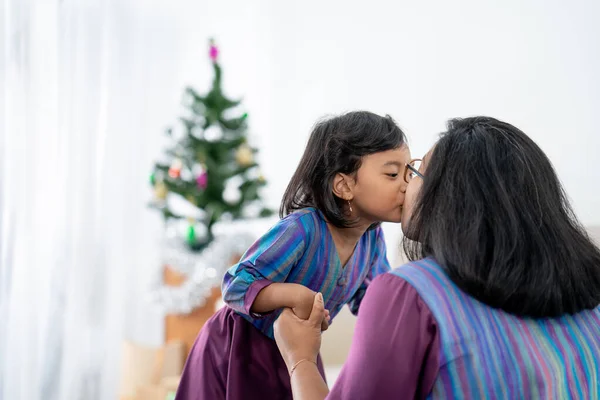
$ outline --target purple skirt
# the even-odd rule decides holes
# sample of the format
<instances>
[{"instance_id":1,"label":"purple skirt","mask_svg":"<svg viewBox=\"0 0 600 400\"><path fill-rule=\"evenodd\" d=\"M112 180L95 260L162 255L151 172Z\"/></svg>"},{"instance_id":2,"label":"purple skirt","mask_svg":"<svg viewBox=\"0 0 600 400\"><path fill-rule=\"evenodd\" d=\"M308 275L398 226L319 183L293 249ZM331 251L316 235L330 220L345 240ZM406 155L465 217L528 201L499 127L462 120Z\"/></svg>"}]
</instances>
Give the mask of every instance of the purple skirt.
<instances>
[{"instance_id":1,"label":"purple skirt","mask_svg":"<svg viewBox=\"0 0 600 400\"><path fill-rule=\"evenodd\" d=\"M264 335L250 323L228 307L223 307L207 321L201 330L187 359L175 399L180 400L193 400L286 399L292 399L289 373L276 345L275 341ZM319 356L318 361L319 370L325 380L325 375L321 358Z\"/></svg>"}]
</instances>

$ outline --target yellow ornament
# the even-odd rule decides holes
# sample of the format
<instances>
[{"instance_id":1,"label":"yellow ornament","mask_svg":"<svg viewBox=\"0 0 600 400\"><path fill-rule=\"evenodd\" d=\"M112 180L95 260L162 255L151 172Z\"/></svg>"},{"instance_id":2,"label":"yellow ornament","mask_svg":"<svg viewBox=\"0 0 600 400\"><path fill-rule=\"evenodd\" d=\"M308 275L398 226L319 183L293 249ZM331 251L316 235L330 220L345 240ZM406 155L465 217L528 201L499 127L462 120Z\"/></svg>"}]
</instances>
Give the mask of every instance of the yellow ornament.
<instances>
[{"instance_id":1,"label":"yellow ornament","mask_svg":"<svg viewBox=\"0 0 600 400\"><path fill-rule=\"evenodd\" d=\"M261 175L263 174L259 175L257 179L259 183L265 183L266 180L265 179L263 175Z\"/></svg>"},{"instance_id":2,"label":"yellow ornament","mask_svg":"<svg viewBox=\"0 0 600 400\"><path fill-rule=\"evenodd\" d=\"M253 159L253 155L252 151L250 147L244 144L238 148L238 149L235 156L236 160L237 163L242 166L247 166L252 164L254 160Z\"/></svg>"},{"instance_id":3,"label":"yellow ornament","mask_svg":"<svg viewBox=\"0 0 600 400\"><path fill-rule=\"evenodd\" d=\"M167 197L168 193L168 189L164 182L160 181L158 182L157 182L154 188L155 190L155 197L159 200L165 200Z\"/></svg>"}]
</instances>

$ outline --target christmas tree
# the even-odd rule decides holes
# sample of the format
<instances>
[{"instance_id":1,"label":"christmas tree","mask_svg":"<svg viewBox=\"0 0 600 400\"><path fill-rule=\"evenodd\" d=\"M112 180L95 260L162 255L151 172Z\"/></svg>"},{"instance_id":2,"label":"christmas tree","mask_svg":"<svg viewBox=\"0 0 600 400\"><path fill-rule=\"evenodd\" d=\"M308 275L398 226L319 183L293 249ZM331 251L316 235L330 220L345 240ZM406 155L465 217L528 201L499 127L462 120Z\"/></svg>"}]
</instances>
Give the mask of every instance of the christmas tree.
<instances>
[{"instance_id":1,"label":"christmas tree","mask_svg":"<svg viewBox=\"0 0 600 400\"><path fill-rule=\"evenodd\" d=\"M187 116L180 118L179 129L167 129L166 133L172 145L166 149L164 161L155 163L150 180L154 188L155 198L150 205L162 213L166 223L176 220L186 220L185 240L191 250L200 251L214 239L213 227L218 221L269 216L273 212L264 206L259 189L266 184L255 160L256 149L247 143L247 113L238 112L241 101L230 100L222 91L222 71L218 61L218 49L211 39L209 54L214 73L212 87L205 96L190 87L186 88ZM190 204L194 212L183 212L176 210L171 199L177 196Z\"/></svg>"}]
</instances>

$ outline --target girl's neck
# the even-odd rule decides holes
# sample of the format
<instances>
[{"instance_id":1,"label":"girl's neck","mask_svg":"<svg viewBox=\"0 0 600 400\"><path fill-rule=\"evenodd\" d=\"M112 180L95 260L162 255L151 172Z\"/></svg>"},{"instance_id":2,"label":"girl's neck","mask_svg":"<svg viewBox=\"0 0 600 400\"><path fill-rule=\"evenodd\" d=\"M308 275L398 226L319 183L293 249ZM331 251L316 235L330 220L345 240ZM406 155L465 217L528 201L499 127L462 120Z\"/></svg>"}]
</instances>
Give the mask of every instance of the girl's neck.
<instances>
[{"instance_id":1,"label":"girl's neck","mask_svg":"<svg viewBox=\"0 0 600 400\"><path fill-rule=\"evenodd\" d=\"M339 228L333 225L328 223L330 231L336 242L345 246L349 246L354 247L358 242L362 236L367 230L371 224L359 224L356 226L345 228Z\"/></svg>"}]
</instances>

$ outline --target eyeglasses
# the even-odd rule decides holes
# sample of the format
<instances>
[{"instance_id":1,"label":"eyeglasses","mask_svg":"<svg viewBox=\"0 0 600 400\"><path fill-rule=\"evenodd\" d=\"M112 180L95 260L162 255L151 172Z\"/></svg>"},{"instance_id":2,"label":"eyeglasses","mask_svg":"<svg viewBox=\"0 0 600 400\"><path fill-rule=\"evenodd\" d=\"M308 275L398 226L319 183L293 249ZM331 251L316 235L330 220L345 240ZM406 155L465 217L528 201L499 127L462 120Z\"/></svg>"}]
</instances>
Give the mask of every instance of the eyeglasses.
<instances>
[{"instance_id":1,"label":"eyeglasses","mask_svg":"<svg viewBox=\"0 0 600 400\"><path fill-rule=\"evenodd\" d=\"M419 172L420 166L421 168L422 159L412 159L407 165L406 163L406 168L404 174L404 179L406 183L408 183L416 176L420 177L422 180L425 176Z\"/></svg>"}]
</instances>

